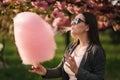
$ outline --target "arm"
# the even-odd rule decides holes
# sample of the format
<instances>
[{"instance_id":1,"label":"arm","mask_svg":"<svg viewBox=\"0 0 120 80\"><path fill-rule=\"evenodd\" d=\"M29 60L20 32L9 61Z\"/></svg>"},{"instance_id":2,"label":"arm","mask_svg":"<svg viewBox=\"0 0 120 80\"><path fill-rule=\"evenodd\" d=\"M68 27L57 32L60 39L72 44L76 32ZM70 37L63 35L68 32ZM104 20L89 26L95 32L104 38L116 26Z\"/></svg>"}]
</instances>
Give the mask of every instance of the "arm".
<instances>
[{"instance_id":1,"label":"arm","mask_svg":"<svg viewBox=\"0 0 120 80\"><path fill-rule=\"evenodd\" d=\"M93 54L94 56L92 68L93 66L93 68L92 72L89 71L81 67L79 69L77 74L76 75L77 78L83 80L104 80L105 68L105 59L106 61L105 57L106 59L104 51L100 48L98 48L98 50L97 48Z\"/></svg>"},{"instance_id":2,"label":"arm","mask_svg":"<svg viewBox=\"0 0 120 80\"><path fill-rule=\"evenodd\" d=\"M61 71L62 67L62 61L59 66L53 69L46 69L43 65L39 64L36 65L38 66L32 66L32 69L27 71L34 73L41 75L43 78L56 78L61 76L62 69Z\"/></svg>"},{"instance_id":3,"label":"arm","mask_svg":"<svg viewBox=\"0 0 120 80\"><path fill-rule=\"evenodd\" d=\"M61 62L58 66L58 67L51 69L47 69L47 72L45 76L42 77L46 78L55 78L63 76L62 75L62 71L64 60L64 58L63 58ZM66 47L65 55L63 56L70 55L68 54L72 52L72 49L70 48L74 47L74 44L72 43L71 42L67 48Z\"/></svg>"},{"instance_id":4,"label":"arm","mask_svg":"<svg viewBox=\"0 0 120 80\"><path fill-rule=\"evenodd\" d=\"M55 68L49 69L47 69L47 71L46 75L42 76L44 78L56 78L61 77L62 71L63 59L60 64Z\"/></svg>"}]
</instances>

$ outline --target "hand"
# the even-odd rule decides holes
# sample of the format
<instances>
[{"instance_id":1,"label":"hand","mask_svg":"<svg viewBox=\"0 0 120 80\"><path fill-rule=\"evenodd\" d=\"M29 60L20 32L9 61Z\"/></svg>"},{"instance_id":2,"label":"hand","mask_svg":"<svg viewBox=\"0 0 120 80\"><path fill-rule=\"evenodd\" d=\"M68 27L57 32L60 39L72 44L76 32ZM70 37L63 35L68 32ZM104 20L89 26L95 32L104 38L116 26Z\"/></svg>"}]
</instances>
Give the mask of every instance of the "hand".
<instances>
[{"instance_id":1,"label":"hand","mask_svg":"<svg viewBox=\"0 0 120 80\"><path fill-rule=\"evenodd\" d=\"M74 72L76 75L78 71L78 67L77 67L74 57L70 56L65 57L65 60L68 64L65 65L70 68L73 73ZM68 65L69 64L69 65Z\"/></svg>"},{"instance_id":2,"label":"hand","mask_svg":"<svg viewBox=\"0 0 120 80\"><path fill-rule=\"evenodd\" d=\"M42 76L44 76L45 75L47 71L45 67L43 65L39 64L38 63L37 67L32 66L32 69L27 71L29 71L29 72L38 74Z\"/></svg>"}]
</instances>

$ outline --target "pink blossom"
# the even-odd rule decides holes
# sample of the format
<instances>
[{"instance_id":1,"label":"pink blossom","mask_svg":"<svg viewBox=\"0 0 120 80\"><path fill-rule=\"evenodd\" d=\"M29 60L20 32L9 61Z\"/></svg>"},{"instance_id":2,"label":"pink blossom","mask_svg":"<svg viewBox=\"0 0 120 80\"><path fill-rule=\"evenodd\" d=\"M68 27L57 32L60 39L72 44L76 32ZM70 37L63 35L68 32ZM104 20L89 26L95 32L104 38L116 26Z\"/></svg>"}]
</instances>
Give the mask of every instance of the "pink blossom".
<instances>
[{"instance_id":1,"label":"pink blossom","mask_svg":"<svg viewBox=\"0 0 120 80\"><path fill-rule=\"evenodd\" d=\"M33 6L38 7L39 5L39 1L34 1L36 2L31 2L31 3Z\"/></svg>"},{"instance_id":2,"label":"pink blossom","mask_svg":"<svg viewBox=\"0 0 120 80\"><path fill-rule=\"evenodd\" d=\"M13 12L18 13L19 11L19 9L13 9Z\"/></svg>"},{"instance_id":3,"label":"pink blossom","mask_svg":"<svg viewBox=\"0 0 120 80\"><path fill-rule=\"evenodd\" d=\"M74 7L73 6L69 4L67 8L68 11L72 14L76 13L75 12Z\"/></svg>"},{"instance_id":4,"label":"pink blossom","mask_svg":"<svg viewBox=\"0 0 120 80\"><path fill-rule=\"evenodd\" d=\"M55 0L46 0L47 2L51 3Z\"/></svg>"},{"instance_id":5,"label":"pink blossom","mask_svg":"<svg viewBox=\"0 0 120 80\"><path fill-rule=\"evenodd\" d=\"M78 14L82 11L83 11L83 7L74 6L75 13Z\"/></svg>"},{"instance_id":6,"label":"pink blossom","mask_svg":"<svg viewBox=\"0 0 120 80\"><path fill-rule=\"evenodd\" d=\"M32 2L32 5L38 7L43 10L47 10L49 7L48 2L44 1L40 1L38 0L34 2Z\"/></svg>"},{"instance_id":7,"label":"pink blossom","mask_svg":"<svg viewBox=\"0 0 120 80\"><path fill-rule=\"evenodd\" d=\"M105 15L110 18L115 18L115 14L111 13Z\"/></svg>"},{"instance_id":8,"label":"pink blossom","mask_svg":"<svg viewBox=\"0 0 120 80\"><path fill-rule=\"evenodd\" d=\"M66 7L66 2L65 1L63 2L56 1L56 4L60 10L64 10Z\"/></svg>"},{"instance_id":9,"label":"pink blossom","mask_svg":"<svg viewBox=\"0 0 120 80\"><path fill-rule=\"evenodd\" d=\"M12 0L3 0L3 3L8 3Z\"/></svg>"},{"instance_id":10,"label":"pink blossom","mask_svg":"<svg viewBox=\"0 0 120 80\"><path fill-rule=\"evenodd\" d=\"M31 0L23 0L26 2L31 2Z\"/></svg>"},{"instance_id":11,"label":"pink blossom","mask_svg":"<svg viewBox=\"0 0 120 80\"><path fill-rule=\"evenodd\" d=\"M55 18L52 25L55 27L59 27L58 28L62 27L66 27L70 26L70 20L68 16L63 16L65 17L61 17Z\"/></svg>"},{"instance_id":12,"label":"pink blossom","mask_svg":"<svg viewBox=\"0 0 120 80\"><path fill-rule=\"evenodd\" d=\"M51 23L52 20L53 19L48 16L50 15L46 15L45 17L45 21L49 23Z\"/></svg>"},{"instance_id":13,"label":"pink blossom","mask_svg":"<svg viewBox=\"0 0 120 80\"><path fill-rule=\"evenodd\" d=\"M56 27L60 26L60 22L63 20L59 17L57 19L56 17L53 21L52 26Z\"/></svg>"},{"instance_id":14,"label":"pink blossom","mask_svg":"<svg viewBox=\"0 0 120 80\"><path fill-rule=\"evenodd\" d=\"M64 26L69 27L71 26L71 22L69 16L65 16L64 19Z\"/></svg>"},{"instance_id":15,"label":"pink blossom","mask_svg":"<svg viewBox=\"0 0 120 80\"><path fill-rule=\"evenodd\" d=\"M16 3L19 4L23 1L21 0L17 0Z\"/></svg>"},{"instance_id":16,"label":"pink blossom","mask_svg":"<svg viewBox=\"0 0 120 80\"><path fill-rule=\"evenodd\" d=\"M107 16L102 15L98 17L98 29L103 29L110 26L110 24L111 26L110 21Z\"/></svg>"},{"instance_id":17,"label":"pink blossom","mask_svg":"<svg viewBox=\"0 0 120 80\"><path fill-rule=\"evenodd\" d=\"M77 1L75 0L67 0L67 2L75 3Z\"/></svg>"},{"instance_id":18,"label":"pink blossom","mask_svg":"<svg viewBox=\"0 0 120 80\"><path fill-rule=\"evenodd\" d=\"M49 7L48 3L45 1L40 1L40 5L38 6L45 8L43 9L48 9Z\"/></svg>"},{"instance_id":19,"label":"pink blossom","mask_svg":"<svg viewBox=\"0 0 120 80\"><path fill-rule=\"evenodd\" d=\"M58 17L63 17L64 15L64 13L59 11L58 8L55 8L53 12L52 13L53 17L57 18Z\"/></svg>"}]
</instances>

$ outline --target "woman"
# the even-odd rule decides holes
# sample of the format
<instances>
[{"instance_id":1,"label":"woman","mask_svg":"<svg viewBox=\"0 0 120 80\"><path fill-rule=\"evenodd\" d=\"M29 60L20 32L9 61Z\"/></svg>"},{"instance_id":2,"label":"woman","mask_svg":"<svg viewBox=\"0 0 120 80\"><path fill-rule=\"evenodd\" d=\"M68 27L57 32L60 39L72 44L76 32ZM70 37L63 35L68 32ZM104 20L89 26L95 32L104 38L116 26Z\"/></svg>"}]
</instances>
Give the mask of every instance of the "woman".
<instances>
[{"instance_id":1,"label":"woman","mask_svg":"<svg viewBox=\"0 0 120 80\"><path fill-rule=\"evenodd\" d=\"M66 50L65 55L65 56L62 60L58 67L57 67L53 69L47 69L43 66L41 64L37 64L39 65L35 68L34 66L33 69L29 71L35 73L36 73L40 75L44 78L53 78L62 77L62 80L104 80L105 70L105 61L106 59L104 51L99 40L97 25L97 21L95 16L92 14L88 12L83 12L85 13L81 13L76 16L75 19L73 19L71 23L72 27L71 34L75 41L70 44Z\"/></svg>"}]
</instances>

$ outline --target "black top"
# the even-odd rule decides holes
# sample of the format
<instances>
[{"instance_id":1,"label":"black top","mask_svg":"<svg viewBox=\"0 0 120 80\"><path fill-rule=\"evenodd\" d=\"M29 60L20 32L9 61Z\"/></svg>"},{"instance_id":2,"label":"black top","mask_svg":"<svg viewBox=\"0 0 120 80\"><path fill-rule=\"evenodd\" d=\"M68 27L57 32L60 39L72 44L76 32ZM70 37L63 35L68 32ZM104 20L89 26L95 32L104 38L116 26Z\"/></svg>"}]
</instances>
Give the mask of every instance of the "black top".
<instances>
[{"instance_id":1,"label":"black top","mask_svg":"<svg viewBox=\"0 0 120 80\"><path fill-rule=\"evenodd\" d=\"M81 62L79 67L78 69L78 73L76 75L77 80L104 80L105 70L105 66L106 58L105 53L102 47L97 45L91 44L90 44L87 49L87 50L84 55ZM55 78L62 77L62 80L69 80L69 78L67 74L64 70L63 66L65 61L63 60L65 59L62 59L60 64L55 68L51 69L47 69L47 72L45 76L41 76L44 78ZM65 55L67 54L71 54L74 50L78 44L76 43L71 43L66 50Z\"/></svg>"}]
</instances>

